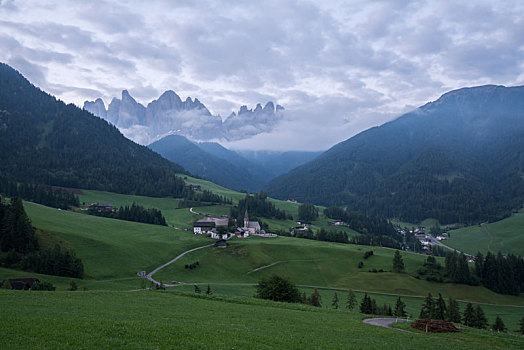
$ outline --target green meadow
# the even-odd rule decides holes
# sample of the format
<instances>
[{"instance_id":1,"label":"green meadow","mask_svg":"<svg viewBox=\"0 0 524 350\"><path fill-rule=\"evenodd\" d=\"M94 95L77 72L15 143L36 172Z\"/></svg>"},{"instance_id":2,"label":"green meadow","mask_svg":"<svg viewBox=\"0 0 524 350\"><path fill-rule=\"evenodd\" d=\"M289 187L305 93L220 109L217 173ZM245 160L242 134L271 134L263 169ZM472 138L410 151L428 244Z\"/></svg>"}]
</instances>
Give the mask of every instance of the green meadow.
<instances>
[{"instance_id":1,"label":"green meadow","mask_svg":"<svg viewBox=\"0 0 524 350\"><path fill-rule=\"evenodd\" d=\"M341 310L320 309L303 305L277 303L249 298L196 295L174 291L160 292L143 291L139 292L30 292L0 291L0 301L2 305L2 316L0 320L0 348L7 348L154 348L199 349L203 348L296 349L312 348L333 349L375 349L379 348L398 349L475 349L488 347L502 349L518 349L524 347L524 337L510 334L499 334L486 331L469 331L452 337L445 335L410 333L363 324L362 315Z\"/></svg>"},{"instance_id":2,"label":"green meadow","mask_svg":"<svg viewBox=\"0 0 524 350\"><path fill-rule=\"evenodd\" d=\"M505 254L512 253L518 255L524 256L524 211L520 211L505 219L496 222L467 227L456 230L450 232L451 236L446 243L452 247L471 254L475 254L479 251L485 254L488 250L496 253L500 251Z\"/></svg>"}]
</instances>

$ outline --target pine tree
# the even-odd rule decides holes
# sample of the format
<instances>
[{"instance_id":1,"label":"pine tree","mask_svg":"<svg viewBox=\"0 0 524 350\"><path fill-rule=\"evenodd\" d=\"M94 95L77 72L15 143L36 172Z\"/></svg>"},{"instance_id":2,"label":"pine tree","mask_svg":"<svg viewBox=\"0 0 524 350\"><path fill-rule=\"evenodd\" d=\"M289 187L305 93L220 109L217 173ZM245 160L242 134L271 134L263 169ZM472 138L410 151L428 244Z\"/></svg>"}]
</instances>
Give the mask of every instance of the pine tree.
<instances>
[{"instance_id":1,"label":"pine tree","mask_svg":"<svg viewBox=\"0 0 524 350\"><path fill-rule=\"evenodd\" d=\"M463 317L463 323L467 326L472 327L476 327L477 322L476 317L476 313L471 303L468 303L464 312Z\"/></svg>"},{"instance_id":2,"label":"pine tree","mask_svg":"<svg viewBox=\"0 0 524 350\"><path fill-rule=\"evenodd\" d=\"M365 293L364 297L361 302L360 307L360 312L366 314L372 314L373 311L372 306L371 298Z\"/></svg>"},{"instance_id":3,"label":"pine tree","mask_svg":"<svg viewBox=\"0 0 524 350\"><path fill-rule=\"evenodd\" d=\"M403 272L405 268L404 265L402 258L399 251L397 250L396 249L395 254L393 260L393 272L398 272L396 273Z\"/></svg>"},{"instance_id":4,"label":"pine tree","mask_svg":"<svg viewBox=\"0 0 524 350\"><path fill-rule=\"evenodd\" d=\"M455 299L449 298L446 316L446 320L451 322L460 323L461 321L461 317L460 312L459 305Z\"/></svg>"},{"instance_id":5,"label":"pine tree","mask_svg":"<svg viewBox=\"0 0 524 350\"><path fill-rule=\"evenodd\" d=\"M78 288L78 287L75 281L73 280L71 280L70 283L70 289L68 290L72 291L76 291Z\"/></svg>"},{"instance_id":6,"label":"pine tree","mask_svg":"<svg viewBox=\"0 0 524 350\"><path fill-rule=\"evenodd\" d=\"M520 326L519 330L522 335L524 335L524 315L523 317L519 322L519 326Z\"/></svg>"},{"instance_id":7,"label":"pine tree","mask_svg":"<svg viewBox=\"0 0 524 350\"><path fill-rule=\"evenodd\" d=\"M336 292L335 291L332 301L332 305L334 309L338 309L339 305L338 304L338 296Z\"/></svg>"},{"instance_id":8,"label":"pine tree","mask_svg":"<svg viewBox=\"0 0 524 350\"><path fill-rule=\"evenodd\" d=\"M433 318L436 319L440 320L444 320L446 317L447 310L444 299L442 297L441 293L439 293L439 297L435 305L435 313Z\"/></svg>"},{"instance_id":9,"label":"pine tree","mask_svg":"<svg viewBox=\"0 0 524 350\"><path fill-rule=\"evenodd\" d=\"M507 329L506 328L503 321L502 320L499 316L497 316L495 321L493 325L492 326L492 330L499 332L506 332Z\"/></svg>"},{"instance_id":10,"label":"pine tree","mask_svg":"<svg viewBox=\"0 0 524 350\"><path fill-rule=\"evenodd\" d=\"M399 317L406 317L405 306L406 306L404 302L402 301L400 297L398 297L395 307L394 316Z\"/></svg>"},{"instance_id":11,"label":"pine tree","mask_svg":"<svg viewBox=\"0 0 524 350\"><path fill-rule=\"evenodd\" d=\"M316 288L315 288L313 293L312 293L308 299L308 304L317 307L321 307L321 297Z\"/></svg>"},{"instance_id":12,"label":"pine tree","mask_svg":"<svg viewBox=\"0 0 524 350\"><path fill-rule=\"evenodd\" d=\"M349 290L347 298L346 307L350 310L352 310L355 306L357 302L355 294L352 290Z\"/></svg>"},{"instance_id":13,"label":"pine tree","mask_svg":"<svg viewBox=\"0 0 524 350\"><path fill-rule=\"evenodd\" d=\"M488 323L486 318L484 312L480 306L481 305L477 305L475 309L475 315L476 323L475 327L481 329L483 329L487 327Z\"/></svg>"},{"instance_id":14,"label":"pine tree","mask_svg":"<svg viewBox=\"0 0 524 350\"><path fill-rule=\"evenodd\" d=\"M207 295L211 295L212 293L211 289L209 284L208 283L206 293Z\"/></svg>"},{"instance_id":15,"label":"pine tree","mask_svg":"<svg viewBox=\"0 0 524 350\"><path fill-rule=\"evenodd\" d=\"M434 317L435 311L434 312L435 307L433 299L431 293L428 293L428 295L425 300L425 302L422 307L420 313L419 318L424 319L431 319Z\"/></svg>"},{"instance_id":16,"label":"pine tree","mask_svg":"<svg viewBox=\"0 0 524 350\"><path fill-rule=\"evenodd\" d=\"M195 284L194 287L194 292L197 293L201 293L201 291L198 285Z\"/></svg>"}]
</instances>

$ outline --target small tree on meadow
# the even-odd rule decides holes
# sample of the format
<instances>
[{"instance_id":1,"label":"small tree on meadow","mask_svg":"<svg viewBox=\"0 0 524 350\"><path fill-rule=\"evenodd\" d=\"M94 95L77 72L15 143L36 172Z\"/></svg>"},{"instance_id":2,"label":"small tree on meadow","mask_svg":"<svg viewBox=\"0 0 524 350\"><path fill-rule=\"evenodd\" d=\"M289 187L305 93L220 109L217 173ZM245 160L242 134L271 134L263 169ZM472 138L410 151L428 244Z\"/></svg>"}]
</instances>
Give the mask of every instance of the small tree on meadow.
<instances>
[{"instance_id":1,"label":"small tree on meadow","mask_svg":"<svg viewBox=\"0 0 524 350\"><path fill-rule=\"evenodd\" d=\"M481 305L477 305L475 309L476 325L475 327L481 329L487 328L488 322L484 313L484 312L480 306Z\"/></svg>"},{"instance_id":2,"label":"small tree on meadow","mask_svg":"<svg viewBox=\"0 0 524 350\"><path fill-rule=\"evenodd\" d=\"M519 327L520 334L524 335L524 315L523 317L519 322L519 323L520 329Z\"/></svg>"},{"instance_id":3,"label":"small tree on meadow","mask_svg":"<svg viewBox=\"0 0 524 350\"><path fill-rule=\"evenodd\" d=\"M395 252L395 254L393 260L393 272L397 272L398 273L403 272L405 268L404 265L401 254L400 253L397 249Z\"/></svg>"},{"instance_id":4,"label":"small tree on meadow","mask_svg":"<svg viewBox=\"0 0 524 350\"><path fill-rule=\"evenodd\" d=\"M200 294L201 292L201 291L198 285L195 284L194 287L194 292Z\"/></svg>"},{"instance_id":5,"label":"small tree on meadow","mask_svg":"<svg viewBox=\"0 0 524 350\"><path fill-rule=\"evenodd\" d=\"M351 310L355 307L357 302L355 294L352 290L349 290L346 303L346 307L350 310Z\"/></svg>"},{"instance_id":6,"label":"small tree on meadow","mask_svg":"<svg viewBox=\"0 0 524 350\"><path fill-rule=\"evenodd\" d=\"M461 317L460 312L459 305L457 301L451 298L449 298L446 316L446 320L451 322L460 323L461 321Z\"/></svg>"},{"instance_id":7,"label":"small tree on meadow","mask_svg":"<svg viewBox=\"0 0 524 350\"><path fill-rule=\"evenodd\" d=\"M506 328L503 321L502 320L499 316L497 316L493 325L492 326L492 330L499 332L506 332L507 329Z\"/></svg>"},{"instance_id":8,"label":"small tree on meadow","mask_svg":"<svg viewBox=\"0 0 524 350\"><path fill-rule=\"evenodd\" d=\"M406 305L405 304L401 299L400 296L399 296L396 302L394 314L395 317L406 317L407 315L405 309Z\"/></svg>"},{"instance_id":9,"label":"small tree on meadow","mask_svg":"<svg viewBox=\"0 0 524 350\"><path fill-rule=\"evenodd\" d=\"M476 318L476 313L471 303L467 303L463 316L463 323L467 326L471 327L475 327L477 323Z\"/></svg>"},{"instance_id":10,"label":"small tree on meadow","mask_svg":"<svg viewBox=\"0 0 524 350\"><path fill-rule=\"evenodd\" d=\"M313 293L312 293L308 299L308 304L317 307L321 307L321 297L316 288L315 288Z\"/></svg>"},{"instance_id":11,"label":"small tree on meadow","mask_svg":"<svg viewBox=\"0 0 524 350\"><path fill-rule=\"evenodd\" d=\"M207 295L211 295L212 293L211 289L209 284L208 283L206 293Z\"/></svg>"},{"instance_id":12,"label":"small tree on meadow","mask_svg":"<svg viewBox=\"0 0 524 350\"><path fill-rule=\"evenodd\" d=\"M336 292L335 291L332 301L332 305L334 309L338 309L339 305L338 304L338 296Z\"/></svg>"},{"instance_id":13,"label":"small tree on meadow","mask_svg":"<svg viewBox=\"0 0 524 350\"><path fill-rule=\"evenodd\" d=\"M433 318L436 319L441 320L445 320L447 312L447 308L444 300L442 297L441 293L439 293L439 297L436 302L435 305L435 313Z\"/></svg>"},{"instance_id":14,"label":"small tree on meadow","mask_svg":"<svg viewBox=\"0 0 524 350\"><path fill-rule=\"evenodd\" d=\"M373 312L373 308L371 300L371 298L365 293L364 297L361 302L360 307L360 312L366 314L372 314Z\"/></svg>"},{"instance_id":15,"label":"small tree on meadow","mask_svg":"<svg viewBox=\"0 0 524 350\"><path fill-rule=\"evenodd\" d=\"M288 279L277 275L273 275L268 277L264 277L260 279L258 284L256 287L256 293L255 297L265 299L276 301L288 302L295 303L301 302L301 297L298 288Z\"/></svg>"},{"instance_id":16,"label":"small tree on meadow","mask_svg":"<svg viewBox=\"0 0 524 350\"><path fill-rule=\"evenodd\" d=\"M78 287L75 281L73 280L70 281L70 286L69 290L71 291L75 291L79 288Z\"/></svg>"},{"instance_id":17,"label":"small tree on meadow","mask_svg":"<svg viewBox=\"0 0 524 350\"><path fill-rule=\"evenodd\" d=\"M419 318L424 319L430 319L434 318L435 311L435 306L431 293L428 293L428 294L423 305L422 306L420 313Z\"/></svg>"}]
</instances>

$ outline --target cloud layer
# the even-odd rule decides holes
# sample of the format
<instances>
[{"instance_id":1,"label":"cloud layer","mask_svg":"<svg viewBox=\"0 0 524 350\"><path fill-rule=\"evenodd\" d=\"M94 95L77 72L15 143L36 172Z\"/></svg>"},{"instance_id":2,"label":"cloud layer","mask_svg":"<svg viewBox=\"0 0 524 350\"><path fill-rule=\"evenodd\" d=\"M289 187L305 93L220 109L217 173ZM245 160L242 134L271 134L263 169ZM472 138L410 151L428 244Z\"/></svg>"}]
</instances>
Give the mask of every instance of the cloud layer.
<instances>
[{"instance_id":1,"label":"cloud layer","mask_svg":"<svg viewBox=\"0 0 524 350\"><path fill-rule=\"evenodd\" d=\"M480 1L470 2L444 1L268 1L256 2L208 1L177 2L167 1L95 1L22 1L0 0L0 60L13 66L38 86L64 100L81 106L84 100L101 97L107 102L126 88L144 105L170 88L183 97L197 97L215 114L226 116L243 104L250 106L272 100L286 107L286 120L275 132L230 145L237 148L274 149L324 149L371 126L383 123L454 88L485 84L522 85L524 80L524 3L512 1Z\"/></svg>"}]
</instances>

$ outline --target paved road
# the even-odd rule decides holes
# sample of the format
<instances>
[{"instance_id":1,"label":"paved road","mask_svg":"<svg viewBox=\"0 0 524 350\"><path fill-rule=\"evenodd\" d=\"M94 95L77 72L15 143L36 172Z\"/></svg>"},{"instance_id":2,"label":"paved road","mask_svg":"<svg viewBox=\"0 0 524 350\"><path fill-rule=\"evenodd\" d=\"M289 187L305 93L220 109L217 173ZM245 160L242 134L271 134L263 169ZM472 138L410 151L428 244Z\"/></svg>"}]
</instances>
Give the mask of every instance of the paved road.
<instances>
[{"instance_id":1,"label":"paved road","mask_svg":"<svg viewBox=\"0 0 524 350\"><path fill-rule=\"evenodd\" d=\"M452 251L455 251L460 254L461 253L469 257L474 257L473 255L463 252L460 251L445 244L433 237L431 237L433 244L437 245Z\"/></svg>"},{"instance_id":2,"label":"paved road","mask_svg":"<svg viewBox=\"0 0 524 350\"><path fill-rule=\"evenodd\" d=\"M157 281L152 277L155 273L176 261L185 255L191 252L208 247L210 247L214 245L214 243L191 249L182 253L173 259L157 268L145 276L148 280L156 284L156 285L160 285L161 283ZM164 284L165 287L178 286L176 285L185 284L183 283L178 283L176 284Z\"/></svg>"},{"instance_id":3,"label":"paved road","mask_svg":"<svg viewBox=\"0 0 524 350\"><path fill-rule=\"evenodd\" d=\"M369 324L376 326L380 326L382 327L395 329L408 332L408 331L402 329L396 328L391 326L392 323L399 322L405 322L409 321L408 319L396 318L370 318L362 320L364 323Z\"/></svg>"}]
</instances>

